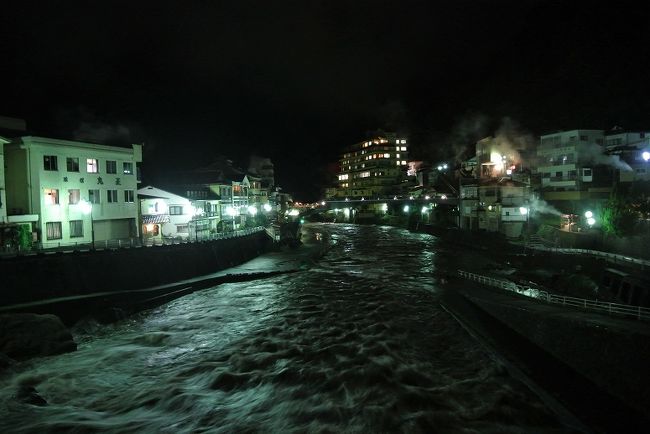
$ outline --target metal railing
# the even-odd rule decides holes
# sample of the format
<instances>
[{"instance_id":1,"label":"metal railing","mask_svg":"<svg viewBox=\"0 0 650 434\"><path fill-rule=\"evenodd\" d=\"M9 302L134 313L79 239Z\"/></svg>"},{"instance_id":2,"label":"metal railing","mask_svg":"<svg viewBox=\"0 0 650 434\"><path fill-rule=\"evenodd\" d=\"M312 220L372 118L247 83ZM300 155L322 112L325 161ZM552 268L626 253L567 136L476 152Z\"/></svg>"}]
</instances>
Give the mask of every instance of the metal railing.
<instances>
[{"instance_id":1,"label":"metal railing","mask_svg":"<svg viewBox=\"0 0 650 434\"><path fill-rule=\"evenodd\" d=\"M642 268L646 267L650 267L650 260L641 259L619 254L611 253L602 251L587 249L563 248L553 247L549 247L541 245L530 245L527 247L537 250L566 254L585 254L597 257L601 257L606 259L611 262L615 263L632 264L641 266Z\"/></svg>"},{"instance_id":2,"label":"metal railing","mask_svg":"<svg viewBox=\"0 0 650 434\"><path fill-rule=\"evenodd\" d=\"M538 299L544 302L577 308L626 317L633 317L640 320L650 320L650 308L623 304L606 302L552 294L546 291L514 283L510 281L497 279L487 276L480 275L462 270L458 270L459 276L485 285L499 288L529 297Z\"/></svg>"},{"instance_id":3,"label":"metal railing","mask_svg":"<svg viewBox=\"0 0 650 434\"><path fill-rule=\"evenodd\" d=\"M95 241L94 244L89 242L69 243L49 243L45 246L38 244L33 245L31 249L24 250L20 250L13 248L4 248L0 249L0 256L10 257L40 254L52 254L60 252L64 253L97 250L115 250L125 248L133 248L180 244L236 238L253 234L258 232L265 231L265 227L259 226L257 227L229 232L209 234L198 234L198 236L187 238L175 238L167 237L155 239L149 239L129 238Z\"/></svg>"}]
</instances>

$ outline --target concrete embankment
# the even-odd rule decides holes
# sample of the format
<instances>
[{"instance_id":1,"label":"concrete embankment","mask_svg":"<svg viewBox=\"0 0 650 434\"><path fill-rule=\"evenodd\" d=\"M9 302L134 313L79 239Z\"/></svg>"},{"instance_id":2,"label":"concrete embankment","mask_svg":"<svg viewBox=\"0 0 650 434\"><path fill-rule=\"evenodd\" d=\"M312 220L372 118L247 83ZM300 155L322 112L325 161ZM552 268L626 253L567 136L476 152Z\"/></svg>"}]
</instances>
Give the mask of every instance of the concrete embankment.
<instances>
[{"instance_id":1,"label":"concrete embankment","mask_svg":"<svg viewBox=\"0 0 650 434\"><path fill-rule=\"evenodd\" d=\"M543 388L551 391L555 398L576 413L578 417L599 432L638 432L647 428L648 420L647 410L650 406L650 372L647 368L647 362L650 358L650 328L647 324L636 321L615 318L547 305L527 298L482 287L472 282L458 281L451 285L445 303L465 321L477 330L511 361L519 366Z\"/></svg>"},{"instance_id":2,"label":"concrete embankment","mask_svg":"<svg viewBox=\"0 0 650 434\"><path fill-rule=\"evenodd\" d=\"M34 302L52 298L69 297L96 293L126 291L153 287L215 272L244 262L257 256L269 248L271 241L265 232L258 232L247 236L223 240L187 244L90 252L56 253L6 259L0 261L0 273L3 277L3 284L0 296L0 307Z\"/></svg>"}]
</instances>

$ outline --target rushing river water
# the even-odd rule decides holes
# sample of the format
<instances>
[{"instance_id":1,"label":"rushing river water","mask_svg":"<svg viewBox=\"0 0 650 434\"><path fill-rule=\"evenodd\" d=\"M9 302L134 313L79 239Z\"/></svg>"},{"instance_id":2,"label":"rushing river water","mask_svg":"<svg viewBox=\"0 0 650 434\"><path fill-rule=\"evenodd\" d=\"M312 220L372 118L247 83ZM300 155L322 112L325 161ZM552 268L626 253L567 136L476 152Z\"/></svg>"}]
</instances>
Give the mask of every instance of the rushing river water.
<instances>
[{"instance_id":1,"label":"rushing river water","mask_svg":"<svg viewBox=\"0 0 650 434\"><path fill-rule=\"evenodd\" d=\"M256 281L217 286L184 297L111 326L98 327L91 332L76 332L78 352L24 362L12 374L0 379L0 431L5 432L322 432L521 432L530 433L567 431L533 393L507 373L439 304L440 289L432 273L442 252L435 238L394 228L345 225L308 225L304 234L332 245L328 253L308 270ZM14 397L18 387L32 386L48 404L41 406L27 404Z\"/></svg>"}]
</instances>

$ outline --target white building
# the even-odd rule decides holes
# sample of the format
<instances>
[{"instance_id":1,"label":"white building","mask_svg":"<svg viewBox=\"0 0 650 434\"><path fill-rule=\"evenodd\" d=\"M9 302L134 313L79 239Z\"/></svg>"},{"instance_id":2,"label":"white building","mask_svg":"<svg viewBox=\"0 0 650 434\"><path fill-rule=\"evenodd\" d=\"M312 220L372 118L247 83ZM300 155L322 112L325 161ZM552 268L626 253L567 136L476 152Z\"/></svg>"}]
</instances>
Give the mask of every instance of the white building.
<instances>
[{"instance_id":1,"label":"white building","mask_svg":"<svg viewBox=\"0 0 650 434\"><path fill-rule=\"evenodd\" d=\"M619 158L622 163L618 169L618 182L650 181L650 132L615 132L606 135L605 144L606 153L611 156ZM629 170L622 165L625 164L629 166Z\"/></svg>"},{"instance_id":2,"label":"white building","mask_svg":"<svg viewBox=\"0 0 650 434\"><path fill-rule=\"evenodd\" d=\"M138 238L136 195L138 163L142 161L141 144L126 148L73 141L31 136L14 138L5 148L7 213L10 221L12 215L35 215L39 217L35 225L35 237L45 248L105 241L129 241Z\"/></svg>"},{"instance_id":3,"label":"white building","mask_svg":"<svg viewBox=\"0 0 650 434\"><path fill-rule=\"evenodd\" d=\"M189 199L161 189L151 186L141 188L137 191L140 207L142 219L142 233L144 239L179 238L187 239L190 235L190 223L195 215L196 210Z\"/></svg>"}]
</instances>

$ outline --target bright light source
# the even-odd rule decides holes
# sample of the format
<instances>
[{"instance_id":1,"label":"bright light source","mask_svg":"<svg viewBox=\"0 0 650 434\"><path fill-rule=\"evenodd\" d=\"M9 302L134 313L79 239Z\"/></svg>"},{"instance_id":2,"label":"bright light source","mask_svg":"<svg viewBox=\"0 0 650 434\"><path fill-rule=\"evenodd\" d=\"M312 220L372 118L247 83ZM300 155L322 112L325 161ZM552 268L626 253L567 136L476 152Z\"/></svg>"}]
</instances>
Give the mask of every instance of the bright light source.
<instances>
[{"instance_id":1,"label":"bright light source","mask_svg":"<svg viewBox=\"0 0 650 434\"><path fill-rule=\"evenodd\" d=\"M525 215L528 214L528 209L525 207L520 207L519 210L521 215Z\"/></svg>"},{"instance_id":2,"label":"bright light source","mask_svg":"<svg viewBox=\"0 0 650 434\"><path fill-rule=\"evenodd\" d=\"M647 162L648 161L650 160L650 152L646 151L645 150L642 154L642 156L643 160Z\"/></svg>"},{"instance_id":3,"label":"bright light source","mask_svg":"<svg viewBox=\"0 0 650 434\"><path fill-rule=\"evenodd\" d=\"M388 206L385 202L383 205L382 203L381 209L383 212L387 212L388 208Z\"/></svg>"},{"instance_id":4,"label":"bright light source","mask_svg":"<svg viewBox=\"0 0 650 434\"><path fill-rule=\"evenodd\" d=\"M440 171L442 171L443 167L440 165L436 167L438 168L437 169Z\"/></svg>"},{"instance_id":5,"label":"bright light source","mask_svg":"<svg viewBox=\"0 0 650 434\"><path fill-rule=\"evenodd\" d=\"M440 198L443 200L446 200L447 198L447 197L444 193L443 196L442 194Z\"/></svg>"},{"instance_id":6,"label":"bright light source","mask_svg":"<svg viewBox=\"0 0 650 434\"><path fill-rule=\"evenodd\" d=\"M488 208L489 211L492 211L493 208L492 205L489 205Z\"/></svg>"},{"instance_id":7,"label":"bright light source","mask_svg":"<svg viewBox=\"0 0 650 434\"><path fill-rule=\"evenodd\" d=\"M596 222L594 218L592 217L587 219L587 222L589 226L593 226L595 223Z\"/></svg>"},{"instance_id":8,"label":"bright light source","mask_svg":"<svg viewBox=\"0 0 650 434\"><path fill-rule=\"evenodd\" d=\"M297 216L299 215L299 211L296 209L291 209L288 214L291 216Z\"/></svg>"},{"instance_id":9,"label":"bright light source","mask_svg":"<svg viewBox=\"0 0 650 434\"><path fill-rule=\"evenodd\" d=\"M257 213L257 209L256 207L251 205L252 206L248 206L248 211L251 216L255 216Z\"/></svg>"},{"instance_id":10,"label":"bright light source","mask_svg":"<svg viewBox=\"0 0 650 434\"><path fill-rule=\"evenodd\" d=\"M410 209L409 205L405 205L403 208L403 211L406 213L408 213Z\"/></svg>"},{"instance_id":11,"label":"bright light source","mask_svg":"<svg viewBox=\"0 0 650 434\"><path fill-rule=\"evenodd\" d=\"M584 213L584 214L587 219L589 219L593 217L593 212L589 210Z\"/></svg>"},{"instance_id":12,"label":"bright light source","mask_svg":"<svg viewBox=\"0 0 650 434\"><path fill-rule=\"evenodd\" d=\"M449 168L447 167L449 166L445 163L446 164L443 164L442 168L445 169Z\"/></svg>"},{"instance_id":13,"label":"bright light source","mask_svg":"<svg viewBox=\"0 0 650 434\"><path fill-rule=\"evenodd\" d=\"M231 217L233 217L237 215L237 211L234 207L230 206L229 205L226 209L226 214Z\"/></svg>"},{"instance_id":14,"label":"bright light source","mask_svg":"<svg viewBox=\"0 0 650 434\"><path fill-rule=\"evenodd\" d=\"M412 200L414 199L414 196L410 196L409 199Z\"/></svg>"},{"instance_id":15,"label":"bright light source","mask_svg":"<svg viewBox=\"0 0 650 434\"><path fill-rule=\"evenodd\" d=\"M425 206L423 206L421 210L421 214L422 212L423 214L427 212L428 210L429 209Z\"/></svg>"},{"instance_id":16,"label":"bright light source","mask_svg":"<svg viewBox=\"0 0 650 434\"><path fill-rule=\"evenodd\" d=\"M512 169L507 169L506 172L507 175L511 175L512 173Z\"/></svg>"},{"instance_id":17,"label":"bright light source","mask_svg":"<svg viewBox=\"0 0 650 434\"><path fill-rule=\"evenodd\" d=\"M346 201L350 200L346 197L345 200Z\"/></svg>"},{"instance_id":18,"label":"bright light source","mask_svg":"<svg viewBox=\"0 0 650 434\"><path fill-rule=\"evenodd\" d=\"M325 206L326 202L325 201L321 201L321 206Z\"/></svg>"},{"instance_id":19,"label":"bright light source","mask_svg":"<svg viewBox=\"0 0 650 434\"><path fill-rule=\"evenodd\" d=\"M272 210L272 206L270 204L266 203L263 206L264 211L269 212Z\"/></svg>"},{"instance_id":20,"label":"bright light source","mask_svg":"<svg viewBox=\"0 0 650 434\"><path fill-rule=\"evenodd\" d=\"M348 217L349 217L350 213L350 209L348 208L344 208L343 211L345 216Z\"/></svg>"},{"instance_id":21,"label":"bright light source","mask_svg":"<svg viewBox=\"0 0 650 434\"><path fill-rule=\"evenodd\" d=\"M79 201L79 208L83 214L90 214L92 210L92 204L89 202L83 199Z\"/></svg>"},{"instance_id":22,"label":"bright light source","mask_svg":"<svg viewBox=\"0 0 650 434\"><path fill-rule=\"evenodd\" d=\"M429 197L431 196L427 195L425 196L425 200L429 200L431 198Z\"/></svg>"},{"instance_id":23,"label":"bright light source","mask_svg":"<svg viewBox=\"0 0 650 434\"><path fill-rule=\"evenodd\" d=\"M145 227L147 232L153 232L154 228L154 225L152 224L147 224Z\"/></svg>"},{"instance_id":24,"label":"bright light source","mask_svg":"<svg viewBox=\"0 0 650 434\"><path fill-rule=\"evenodd\" d=\"M365 201L365 198L363 197L362 196L361 201Z\"/></svg>"}]
</instances>

